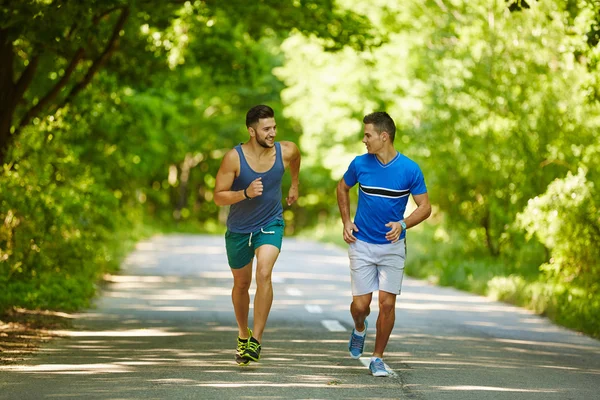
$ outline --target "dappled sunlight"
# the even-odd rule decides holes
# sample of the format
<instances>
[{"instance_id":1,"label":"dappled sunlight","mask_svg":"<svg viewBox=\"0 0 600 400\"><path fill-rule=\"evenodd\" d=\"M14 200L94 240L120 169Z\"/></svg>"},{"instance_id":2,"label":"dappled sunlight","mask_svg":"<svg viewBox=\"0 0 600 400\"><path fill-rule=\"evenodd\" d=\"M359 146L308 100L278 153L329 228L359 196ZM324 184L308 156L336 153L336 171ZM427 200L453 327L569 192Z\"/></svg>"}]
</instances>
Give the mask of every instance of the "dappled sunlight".
<instances>
[{"instance_id":1,"label":"dappled sunlight","mask_svg":"<svg viewBox=\"0 0 600 400\"><path fill-rule=\"evenodd\" d=\"M563 366L549 365L538 365L536 366L540 368L555 369L567 371L574 371L581 372L585 374L600 375L600 369L579 368Z\"/></svg>"},{"instance_id":2,"label":"dappled sunlight","mask_svg":"<svg viewBox=\"0 0 600 400\"><path fill-rule=\"evenodd\" d=\"M304 261L308 264L321 266L328 265L337 265L345 267L345 269L348 268L348 256L338 256L318 255L312 256L309 254L303 254L302 257ZM282 253L280 261L285 263L286 253Z\"/></svg>"},{"instance_id":3,"label":"dappled sunlight","mask_svg":"<svg viewBox=\"0 0 600 400\"><path fill-rule=\"evenodd\" d=\"M159 264L159 261L154 254L152 254L141 252L132 252L124 261L124 265L130 265L135 264L135 265L148 267L151 266L155 266Z\"/></svg>"},{"instance_id":4,"label":"dappled sunlight","mask_svg":"<svg viewBox=\"0 0 600 400\"><path fill-rule=\"evenodd\" d=\"M525 336L526 340L513 340L524 336L501 337L479 334L487 330L497 332L553 329L532 313L484 298L444 289L430 292L428 285L408 279L406 289L397 300L397 322L385 355L385 361L393 373L388 379L373 379L365 363L369 359L353 360L348 357L347 344L352 322L348 309L352 298L347 271L347 259L344 255L343 274L335 274L338 257L331 257L327 268L311 271L276 269L273 274L273 287L275 295L260 362L241 368L235 363L234 356L237 330L231 303L231 272L224 263L219 271L214 264L203 265L188 258L178 264L169 258L166 268L169 277L148 269L148 275L138 275L137 265L122 275L107 275L104 296L97 301L97 311L77 314L79 329L52 331L63 338L59 347L43 349L54 362L43 361L17 369L0 368L1 373L10 372L30 377L90 376L81 390L99 383L107 388L117 385L127 385L137 391L149 385L171 391L189 387L208 398L228 397L230 393L257 392L256 397L290 398L289 393L320 392L317 398L350 398L354 389L396 391L409 386L413 392L430 393L500 393L553 393L552 386L545 392L510 381L503 382L502 375L547 374L551 372L581 376L585 379L595 379L599 374L598 369L581 368L578 358L582 353L594 358L600 349L582 345L561 346L560 342L536 340L537 336ZM202 249L216 252L216 246L180 246L178 254L191 254ZM427 384L412 384L399 380L423 375L434 376ZM347 332L332 331L321 323L325 321L337 321ZM376 325L378 296L375 292L370 323ZM250 288L251 321L255 287L254 281ZM450 380L464 375L466 371L476 378ZM114 397L127 397L124 392Z\"/></svg>"},{"instance_id":5,"label":"dappled sunlight","mask_svg":"<svg viewBox=\"0 0 600 400\"><path fill-rule=\"evenodd\" d=\"M507 343L525 345L540 346L565 349L582 350L587 352L594 353L600 355L600 347L589 346L576 344L556 342L542 341L519 340L515 339L509 339L495 338L494 341L501 343Z\"/></svg>"},{"instance_id":6,"label":"dappled sunlight","mask_svg":"<svg viewBox=\"0 0 600 400\"><path fill-rule=\"evenodd\" d=\"M516 307L505 306L500 303L464 305L455 303L419 303L399 301L395 304L397 309L414 310L441 311L457 311L473 313L506 312L522 314L531 314L530 311L514 308Z\"/></svg>"},{"instance_id":7,"label":"dappled sunlight","mask_svg":"<svg viewBox=\"0 0 600 400\"><path fill-rule=\"evenodd\" d=\"M169 249L169 253L180 254L187 254L210 255L224 255L226 254L224 246L214 246L198 245L193 246L177 246Z\"/></svg>"},{"instance_id":8,"label":"dappled sunlight","mask_svg":"<svg viewBox=\"0 0 600 400\"><path fill-rule=\"evenodd\" d=\"M193 254L214 255L225 254L224 246L196 244L181 244L181 240L187 238L179 235L169 235L168 237L164 236L163 237L155 236L156 240L140 242L136 244L136 249L137 251L131 254L140 254L145 252L160 253ZM198 241L196 236L191 236L196 242Z\"/></svg>"},{"instance_id":9,"label":"dappled sunlight","mask_svg":"<svg viewBox=\"0 0 600 400\"><path fill-rule=\"evenodd\" d=\"M496 302L485 297L477 296L467 296L463 293L458 293L453 295L441 294L426 293L420 292L413 292L404 290L400 297L404 300L415 300L431 302L441 302L464 303L494 303Z\"/></svg>"},{"instance_id":10,"label":"dappled sunlight","mask_svg":"<svg viewBox=\"0 0 600 400\"><path fill-rule=\"evenodd\" d=\"M233 282L232 273L224 263L223 270L224 271L199 271L194 275L201 278L214 279L225 279L230 281Z\"/></svg>"},{"instance_id":11,"label":"dappled sunlight","mask_svg":"<svg viewBox=\"0 0 600 400\"><path fill-rule=\"evenodd\" d=\"M324 301L322 300L311 302L306 301L302 296L302 298L292 299L278 299L273 301L272 309L285 308L281 306L303 306L307 304L317 304L321 305L334 304L337 302L333 301ZM348 308L347 304L345 308Z\"/></svg>"},{"instance_id":12,"label":"dappled sunlight","mask_svg":"<svg viewBox=\"0 0 600 400\"><path fill-rule=\"evenodd\" d=\"M51 373L74 374L89 374L122 373L130 373L134 370L123 365L119 365L114 363L109 364L103 363L99 363L97 364L45 364L29 366L0 366L0 370L16 372L31 373Z\"/></svg>"},{"instance_id":13,"label":"dappled sunlight","mask_svg":"<svg viewBox=\"0 0 600 400\"><path fill-rule=\"evenodd\" d=\"M545 326L541 327L532 327L520 325L511 325L504 323L495 322L487 321L467 321L463 324L470 326L491 327L504 330L519 330L523 331L545 333L556 332L560 332L559 328L553 325L546 324Z\"/></svg>"},{"instance_id":14,"label":"dappled sunlight","mask_svg":"<svg viewBox=\"0 0 600 400\"><path fill-rule=\"evenodd\" d=\"M188 335L188 333L182 332L169 332L165 330L148 328L150 329L115 330L101 331L85 331L63 330L57 330L51 331L54 335L69 337L156 337L179 336L183 336Z\"/></svg>"},{"instance_id":15,"label":"dappled sunlight","mask_svg":"<svg viewBox=\"0 0 600 400\"><path fill-rule=\"evenodd\" d=\"M117 275L105 274L103 278L105 281L113 283L128 283L132 282L149 283L157 283L161 284L166 283L179 283L182 281L182 277L168 276L162 276L140 275Z\"/></svg>"},{"instance_id":16,"label":"dappled sunlight","mask_svg":"<svg viewBox=\"0 0 600 400\"><path fill-rule=\"evenodd\" d=\"M491 343L510 344L526 346L537 346L551 348L556 348L578 350L585 352L585 353L600 354L600 347L581 345L576 344L555 342L522 340L498 338L486 338L466 336L454 336L450 335L446 336L436 335L414 334L403 334L399 332L395 332L389 337L392 339L398 339L404 343L413 344L436 341L451 342L449 341L475 344L479 344L487 346ZM502 346L502 349L510 348Z\"/></svg>"},{"instance_id":17,"label":"dappled sunlight","mask_svg":"<svg viewBox=\"0 0 600 400\"><path fill-rule=\"evenodd\" d=\"M137 299L145 300L176 301L199 300L205 300L209 299L213 296L231 296L231 289L226 288L208 287L198 287L196 288L190 288L186 290L180 289L166 289L156 293L149 293L136 295ZM120 298L130 298L132 293L119 291L111 291L106 294L107 297Z\"/></svg>"},{"instance_id":18,"label":"dappled sunlight","mask_svg":"<svg viewBox=\"0 0 600 400\"><path fill-rule=\"evenodd\" d=\"M535 393L560 393L560 390L542 389L507 388L498 387L476 386L469 386L465 385L463 386L432 386L433 388L441 390L450 391L484 391L507 392Z\"/></svg>"},{"instance_id":19,"label":"dappled sunlight","mask_svg":"<svg viewBox=\"0 0 600 400\"><path fill-rule=\"evenodd\" d=\"M194 386L206 387L225 388L255 387L265 388L263 387L282 388L291 388L296 387L301 388L310 388L331 387L332 384L328 383L315 384L307 383L267 383L263 382L253 383L249 382L239 383L224 383L207 383L195 384ZM371 386L377 386L375 385L345 384L335 383L334 386L341 388L365 388Z\"/></svg>"},{"instance_id":20,"label":"dappled sunlight","mask_svg":"<svg viewBox=\"0 0 600 400\"><path fill-rule=\"evenodd\" d=\"M143 310L161 312L197 312L202 310L198 307L180 306L169 306L147 305L127 305L122 307L125 309L132 310Z\"/></svg>"},{"instance_id":21,"label":"dappled sunlight","mask_svg":"<svg viewBox=\"0 0 600 400\"><path fill-rule=\"evenodd\" d=\"M511 347L504 347L501 349L509 353L520 353L534 355L552 356L554 353L547 351L539 351L527 349Z\"/></svg>"},{"instance_id":22,"label":"dappled sunlight","mask_svg":"<svg viewBox=\"0 0 600 400\"><path fill-rule=\"evenodd\" d=\"M493 363L489 360L482 362L473 362L453 360L452 361L434 360L404 360L404 364L405 363L411 366L435 366L436 369L442 368L451 369L468 366L480 368L510 369L522 368L522 366L514 365L502 365L497 363Z\"/></svg>"}]
</instances>

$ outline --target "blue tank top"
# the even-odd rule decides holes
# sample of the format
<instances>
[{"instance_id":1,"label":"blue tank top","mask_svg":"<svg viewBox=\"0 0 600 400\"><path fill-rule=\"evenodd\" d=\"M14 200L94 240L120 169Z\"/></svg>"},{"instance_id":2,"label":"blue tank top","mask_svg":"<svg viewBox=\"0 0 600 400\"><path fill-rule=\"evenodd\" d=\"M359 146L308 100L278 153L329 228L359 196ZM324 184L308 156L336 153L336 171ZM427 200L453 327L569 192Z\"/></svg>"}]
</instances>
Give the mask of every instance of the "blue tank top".
<instances>
[{"instance_id":1,"label":"blue tank top","mask_svg":"<svg viewBox=\"0 0 600 400\"><path fill-rule=\"evenodd\" d=\"M270 223L275 220L283 218L282 195L281 185L285 168L283 163L281 147L279 142L275 142L276 156L274 164L270 170L262 173L257 173L249 166L244 155L240 144L235 147L239 155L240 163L240 175L234 179L231 189L233 191L238 191L246 188L257 178L262 177L263 189L262 195L251 199L246 199L231 205L227 221L227 227L231 232L238 233L245 233L256 232Z\"/></svg>"}]
</instances>

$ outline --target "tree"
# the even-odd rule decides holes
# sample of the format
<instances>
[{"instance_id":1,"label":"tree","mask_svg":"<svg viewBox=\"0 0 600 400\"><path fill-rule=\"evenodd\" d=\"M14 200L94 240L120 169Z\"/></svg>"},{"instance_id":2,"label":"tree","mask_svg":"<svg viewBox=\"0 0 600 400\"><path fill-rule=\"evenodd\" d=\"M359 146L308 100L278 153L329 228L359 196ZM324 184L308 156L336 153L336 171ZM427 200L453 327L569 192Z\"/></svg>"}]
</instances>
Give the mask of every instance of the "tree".
<instances>
[{"instance_id":1,"label":"tree","mask_svg":"<svg viewBox=\"0 0 600 400\"><path fill-rule=\"evenodd\" d=\"M0 10L0 57L3 61L0 72L0 162L4 161L7 149L23 128L44 115L50 115L58 109L72 103L78 94L89 85L98 72L103 69L112 57L120 53L123 60L127 59L129 50L137 48L138 61L151 69L146 74L169 66L169 60L163 56L172 52L173 41L164 42L147 34L151 29L164 30L175 20L183 21L186 29L202 35L197 41L208 59L198 60L211 69L221 69L222 76L239 76L239 64L217 64L219 53L210 50L217 43L212 42L211 27L224 17L255 40L267 35L283 35L292 30L321 37L329 49L337 49L349 45L361 48L370 37L364 19L350 11L338 12L332 0L278 1L271 0L254 3L242 1L182 1L174 0L161 2L114 0L110 1L88 0L73 2L61 0L39 1L3 1ZM185 45L186 32L180 32L176 39L180 51ZM119 43L126 41L128 45L119 47Z\"/></svg>"}]
</instances>

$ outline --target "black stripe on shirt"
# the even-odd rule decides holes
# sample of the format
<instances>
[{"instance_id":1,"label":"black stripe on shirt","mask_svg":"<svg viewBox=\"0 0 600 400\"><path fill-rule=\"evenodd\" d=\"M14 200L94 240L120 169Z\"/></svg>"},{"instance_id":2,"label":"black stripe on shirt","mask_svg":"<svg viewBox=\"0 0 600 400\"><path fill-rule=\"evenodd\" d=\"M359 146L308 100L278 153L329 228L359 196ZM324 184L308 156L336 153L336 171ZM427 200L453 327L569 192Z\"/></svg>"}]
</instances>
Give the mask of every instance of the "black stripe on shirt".
<instances>
[{"instance_id":1,"label":"black stripe on shirt","mask_svg":"<svg viewBox=\"0 0 600 400\"><path fill-rule=\"evenodd\" d=\"M384 197L398 198L406 196L410 194L410 190L395 190L373 187L366 187L359 183L359 189L365 193L365 194Z\"/></svg>"}]
</instances>

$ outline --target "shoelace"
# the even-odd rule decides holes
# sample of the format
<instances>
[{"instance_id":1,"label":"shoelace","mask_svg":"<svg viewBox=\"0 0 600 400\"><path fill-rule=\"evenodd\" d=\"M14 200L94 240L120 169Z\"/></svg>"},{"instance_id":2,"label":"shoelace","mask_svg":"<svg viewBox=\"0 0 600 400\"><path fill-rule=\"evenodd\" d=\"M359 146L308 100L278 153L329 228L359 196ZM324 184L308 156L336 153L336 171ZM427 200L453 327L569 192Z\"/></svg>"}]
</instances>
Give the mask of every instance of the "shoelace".
<instances>
[{"instance_id":1,"label":"shoelace","mask_svg":"<svg viewBox=\"0 0 600 400\"><path fill-rule=\"evenodd\" d=\"M247 347L248 343L247 340L241 340L243 341L238 340L237 349L239 352L243 352Z\"/></svg>"},{"instance_id":2,"label":"shoelace","mask_svg":"<svg viewBox=\"0 0 600 400\"><path fill-rule=\"evenodd\" d=\"M385 365L381 359L376 359L378 360L373 361L373 366L375 370L386 370Z\"/></svg>"},{"instance_id":3,"label":"shoelace","mask_svg":"<svg viewBox=\"0 0 600 400\"><path fill-rule=\"evenodd\" d=\"M259 347L260 347L260 344L256 342L250 341L249 341L247 346L247 350L248 349L254 352L257 352Z\"/></svg>"},{"instance_id":4,"label":"shoelace","mask_svg":"<svg viewBox=\"0 0 600 400\"><path fill-rule=\"evenodd\" d=\"M364 336L360 336L353 333L353 339L351 342L351 348L354 349L361 350L362 346L364 342L365 337Z\"/></svg>"}]
</instances>

